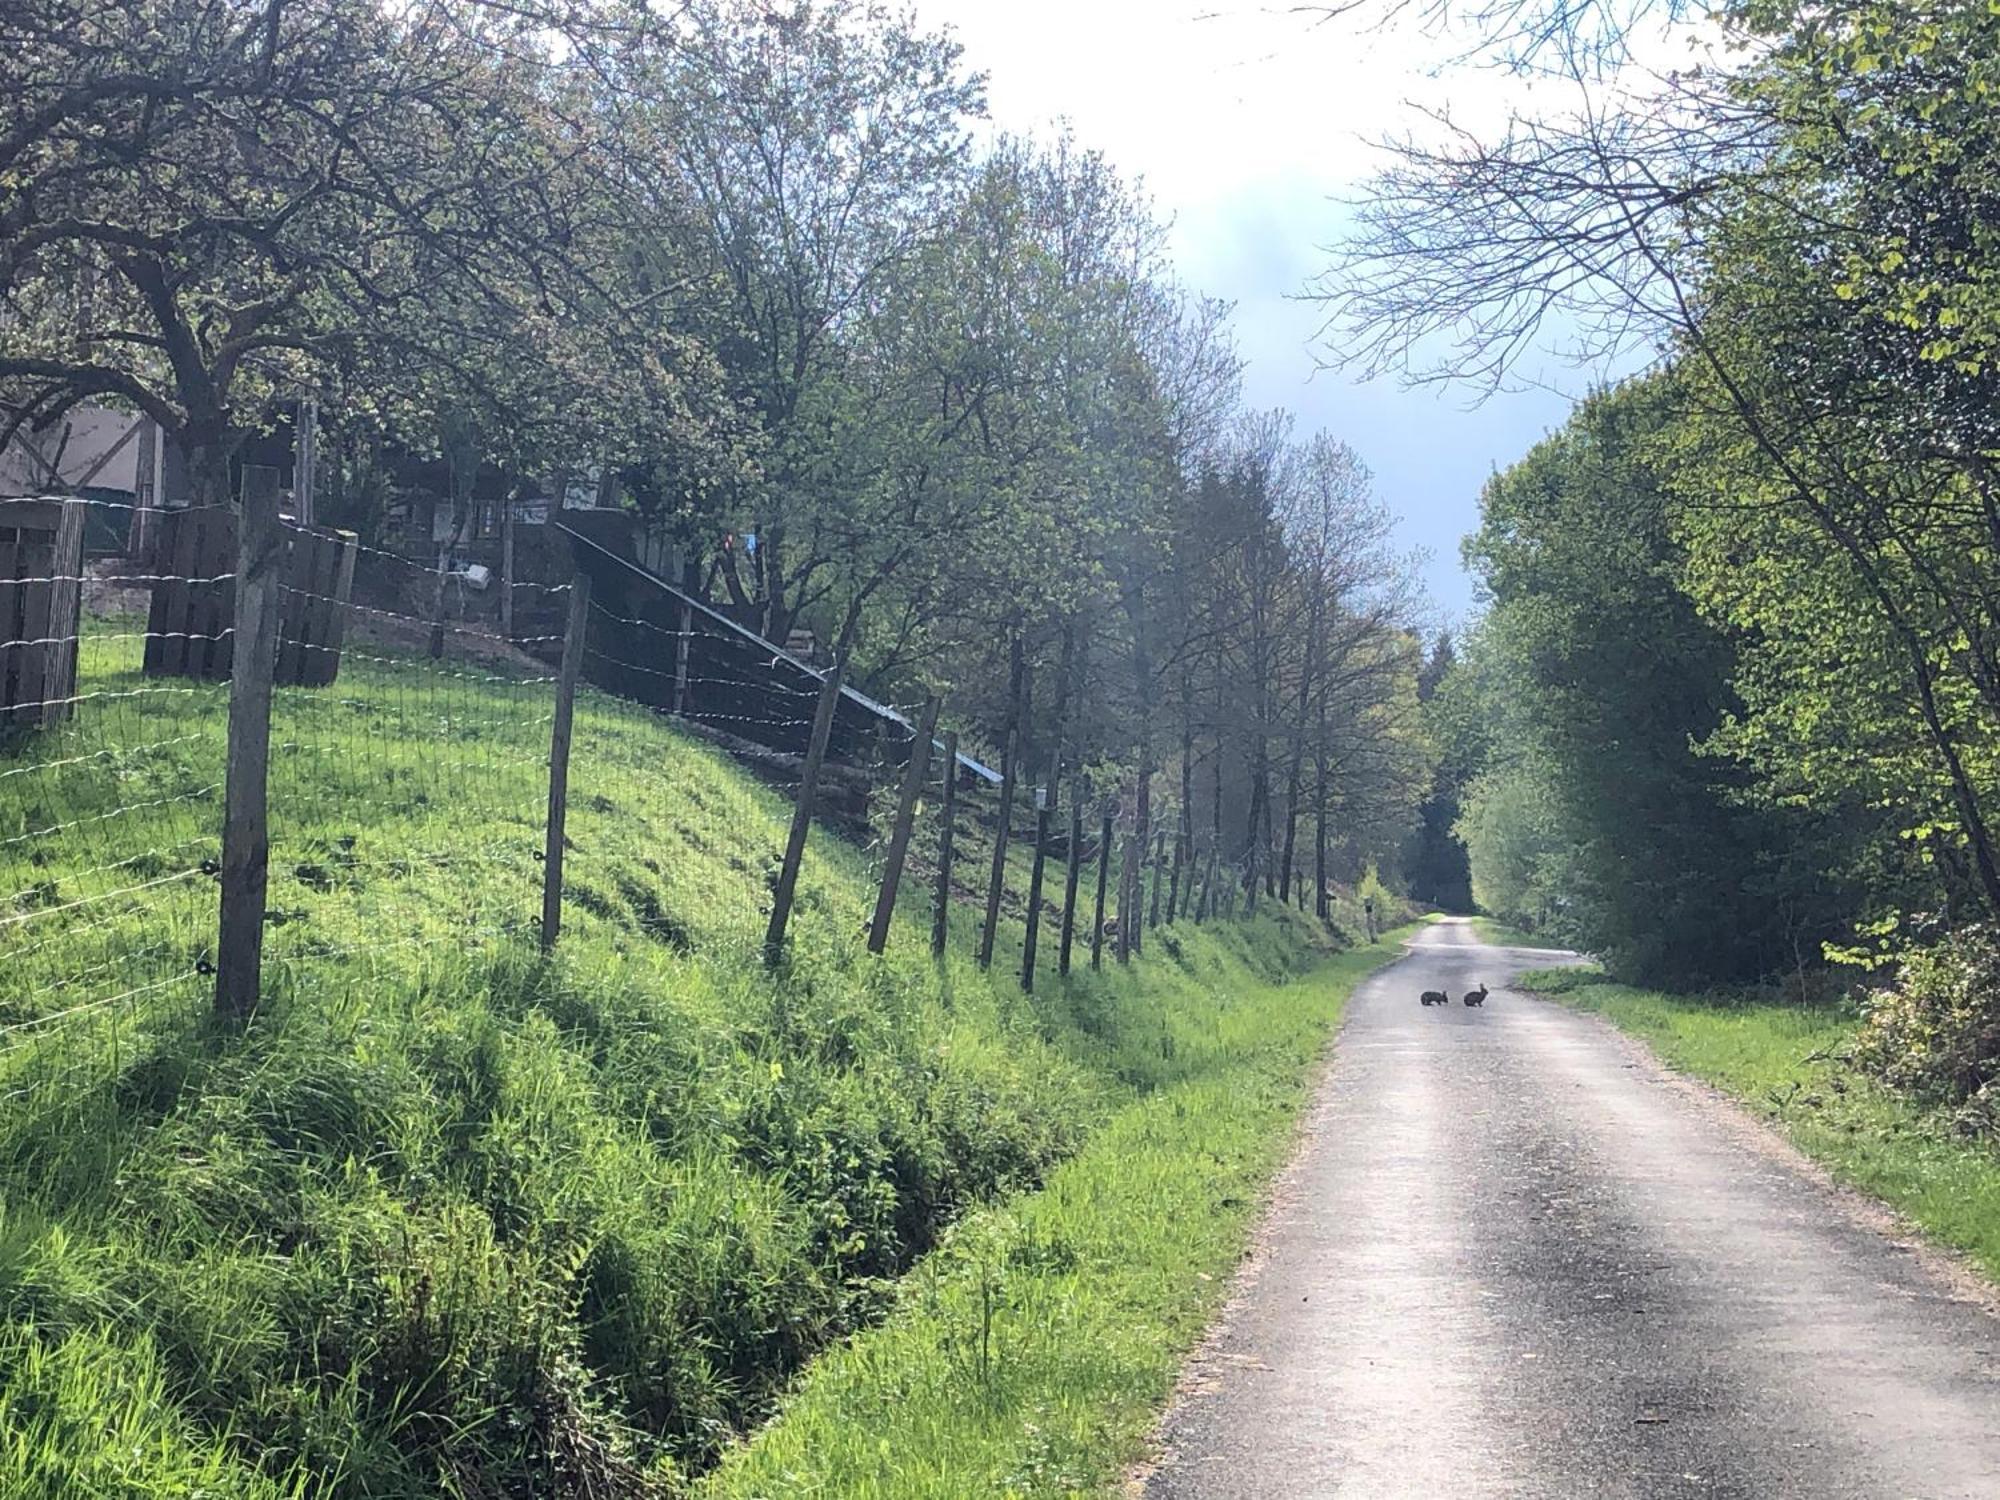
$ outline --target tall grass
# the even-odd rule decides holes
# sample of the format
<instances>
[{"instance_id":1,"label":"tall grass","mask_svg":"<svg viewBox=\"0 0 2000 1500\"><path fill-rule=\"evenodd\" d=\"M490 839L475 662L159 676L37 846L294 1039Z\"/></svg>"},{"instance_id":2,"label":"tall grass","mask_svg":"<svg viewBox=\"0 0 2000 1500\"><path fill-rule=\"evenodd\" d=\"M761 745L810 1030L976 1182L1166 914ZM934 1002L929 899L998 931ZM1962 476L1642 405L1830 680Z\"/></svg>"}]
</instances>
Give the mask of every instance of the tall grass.
<instances>
[{"instance_id":1,"label":"tall grass","mask_svg":"<svg viewBox=\"0 0 2000 1500\"><path fill-rule=\"evenodd\" d=\"M1253 925L1153 933L1144 963L1019 994L1009 949L983 974L958 943L940 967L929 960L921 893L911 894L886 960L862 949L874 867L858 848L816 832L802 878L791 953L775 975L755 963L788 806L712 750L637 708L588 694L578 708L565 940L550 960L532 946L548 690L525 665L441 671L383 649L353 652L330 693L281 692L274 726L272 927L268 997L247 1027L212 1025L200 973L214 902L199 861L212 856L223 702L215 689L86 703L72 727L0 751L0 864L0 891L34 912L34 952L0 970L0 1495L602 1496L677 1492L761 1421L806 1361L901 1305L895 1283L971 1209L1037 1187L1139 1104L1254 1084L1233 1062L1273 1045L1262 1013L1289 1002L1273 985L1316 961L1324 930L1269 908ZM92 642L83 673L92 690L142 685L131 640ZM151 862L171 883L124 895L123 874ZM1310 1025L1280 1029L1295 1065L1317 1043ZM91 836L25 836L61 824Z\"/></svg>"}]
</instances>

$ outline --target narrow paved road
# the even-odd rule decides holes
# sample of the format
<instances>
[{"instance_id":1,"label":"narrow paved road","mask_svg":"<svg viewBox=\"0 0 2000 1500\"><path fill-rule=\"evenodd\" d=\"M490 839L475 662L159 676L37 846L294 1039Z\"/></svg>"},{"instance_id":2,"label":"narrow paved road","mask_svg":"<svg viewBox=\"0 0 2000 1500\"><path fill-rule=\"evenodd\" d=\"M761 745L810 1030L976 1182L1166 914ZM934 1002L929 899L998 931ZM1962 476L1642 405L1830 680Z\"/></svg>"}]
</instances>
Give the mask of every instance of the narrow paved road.
<instances>
[{"instance_id":1,"label":"narrow paved road","mask_svg":"<svg viewBox=\"0 0 2000 1500\"><path fill-rule=\"evenodd\" d=\"M1166 1460L1144 1489L1148 1500L1277 1500L1281 1497L1774 1497L1993 1500L2000 1496L2000 1322L1843 1194L1817 1183L1759 1128L1659 1069L1603 1023L1499 987L1506 976L1548 958L1478 945L1468 924L1442 924L1357 995L1258 1260L1165 1426ZM1455 1002L1482 978L1494 992L1482 1011ZM1455 998L1449 1010L1419 1007L1418 993L1442 987Z\"/></svg>"}]
</instances>

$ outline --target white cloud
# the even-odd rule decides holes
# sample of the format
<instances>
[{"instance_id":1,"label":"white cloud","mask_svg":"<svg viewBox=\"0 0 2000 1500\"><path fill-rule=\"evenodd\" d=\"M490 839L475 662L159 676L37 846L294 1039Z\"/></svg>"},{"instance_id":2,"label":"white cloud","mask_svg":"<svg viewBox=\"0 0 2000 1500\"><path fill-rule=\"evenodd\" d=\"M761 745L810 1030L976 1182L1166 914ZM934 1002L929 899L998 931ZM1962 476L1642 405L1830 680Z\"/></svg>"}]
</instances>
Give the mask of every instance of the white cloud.
<instances>
[{"instance_id":1,"label":"white cloud","mask_svg":"<svg viewBox=\"0 0 2000 1500\"><path fill-rule=\"evenodd\" d=\"M1315 20L1275 0L915 0L919 19L957 32L971 66L988 71L993 129L1039 133L1066 118L1084 145L1101 149L1126 175L1142 179L1159 212L1172 222L1171 248L1180 273L1193 287L1236 302L1251 403L1292 408L1305 431L1321 426L1351 441L1375 469L1380 491L1402 515L1405 540L1432 552L1431 588L1454 614L1463 612L1467 588L1458 566L1458 538L1477 523L1477 492L1495 465L1509 463L1567 414L1567 400L1546 390L1501 396L1470 412L1451 394L1414 394L1316 371L1314 342L1323 314L1294 297L1324 264L1343 217L1337 200L1352 194L1379 164L1371 142L1424 126L1411 104L1442 110L1477 129L1544 98L1560 108L1560 92L1494 70L1454 66L1460 41ZM1540 377L1580 387L1584 377L1552 369Z\"/></svg>"}]
</instances>

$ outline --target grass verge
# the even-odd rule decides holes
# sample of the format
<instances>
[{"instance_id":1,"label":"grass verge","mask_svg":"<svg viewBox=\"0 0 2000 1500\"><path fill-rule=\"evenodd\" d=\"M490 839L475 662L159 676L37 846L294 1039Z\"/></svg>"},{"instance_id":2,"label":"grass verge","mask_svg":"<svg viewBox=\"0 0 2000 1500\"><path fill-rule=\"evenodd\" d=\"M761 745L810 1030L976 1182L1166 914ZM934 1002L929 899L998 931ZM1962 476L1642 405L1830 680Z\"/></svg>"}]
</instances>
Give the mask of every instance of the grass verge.
<instances>
[{"instance_id":1,"label":"grass verge","mask_svg":"<svg viewBox=\"0 0 2000 1500\"><path fill-rule=\"evenodd\" d=\"M2000 1280L2000 1154L1954 1133L1944 1120L1852 1070L1841 1059L1858 1021L1848 1010L1739 998L1677 996L1611 983L1596 969L1568 969L1525 974L1518 984L1605 1018L1646 1042L1667 1065L1722 1089L1782 1129L1791 1141L1840 1180L1880 1198L1943 1243L1964 1252L1990 1276Z\"/></svg>"},{"instance_id":2,"label":"grass verge","mask_svg":"<svg viewBox=\"0 0 2000 1500\"><path fill-rule=\"evenodd\" d=\"M1315 1061L1356 983L1400 951L1397 932L1286 985L1227 983L1213 990L1204 1061L1165 1087L1132 1094L1080 1153L1055 1169L1042 1189L971 1216L918 1268L888 1321L818 1362L769 1427L732 1455L698 1492L707 1500L826 1494L872 1500L964 1495L1016 1497L1108 1492L1142 1449L1184 1357L1216 1311L1263 1189L1279 1163Z\"/></svg>"},{"instance_id":3,"label":"grass verge","mask_svg":"<svg viewBox=\"0 0 2000 1500\"><path fill-rule=\"evenodd\" d=\"M1277 1124L1337 1006L1317 987L1285 984L1326 956L1327 927L1265 902L1253 921L1163 926L1138 961L1056 979L1050 928L1034 994L1018 988L1023 871L1016 870L993 968L973 963L974 911L958 905L945 963L930 959L926 818L886 957L863 948L879 852L814 830L783 962L767 971L760 954L789 799L649 712L588 691L577 706L561 945L545 959L535 942L552 687L534 662L425 656L352 640L333 688L277 690L272 726L270 915L264 1002L247 1025L217 1025L206 1002L226 688L143 676L137 621L95 621L86 639L77 712L58 729L0 741L0 1500L95 1496L372 1500L679 1496L764 1419L809 1362L928 1295L962 1298L964 1256L1019 1278L1135 1232L1149 1130L1181 1130L1240 1214ZM1024 1245L965 1218L1036 1192L1112 1140L1132 1171ZM978 1366L991 1374L1019 1340L987 1323ZM958 832L967 880L986 868L977 818ZM1187 1266L1215 1227L1186 1221ZM1156 1319L1120 1337L1171 1343ZM1013 1318L989 1279L985 1313Z\"/></svg>"}]
</instances>

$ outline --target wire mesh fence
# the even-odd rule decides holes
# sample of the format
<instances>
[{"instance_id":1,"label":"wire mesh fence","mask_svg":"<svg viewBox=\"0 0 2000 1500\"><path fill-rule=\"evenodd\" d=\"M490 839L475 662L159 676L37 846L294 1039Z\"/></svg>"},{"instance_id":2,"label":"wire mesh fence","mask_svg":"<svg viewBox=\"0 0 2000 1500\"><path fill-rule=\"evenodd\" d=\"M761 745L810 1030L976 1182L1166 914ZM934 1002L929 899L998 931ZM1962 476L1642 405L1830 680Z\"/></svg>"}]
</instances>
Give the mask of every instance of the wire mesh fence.
<instances>
[{"instance_id":1,"label":"wire mesh fence","mask_svg":"<svg viewBox=\"0 0 2000 1500\"><path fill-rule=\"evenodd\" d=\"M535 939L553 850L560 850L559 909L621 942L767 958L785 856L786 816L812 766L824 683L751 633L709 630L582 594L573 653L586 685L576 699L563 838L550 845L551 751L575 581L511 580L508 621L471 607L434 563L288 527L269 719L267 867L261 926L265 986L323 997ZM0 1094L56 1107L155 1033L203 1025L215 987L237 571L228 544L211 547L204 519L163 526L149 561L55 559L16 540L0 553ZM875 914L824 873L825 858L859 861L871 892L900 863L891 906L903 944L919 945L940 916L955 942L979 943L989 900L1000 929L993 965L1017 964L1031 908L1041 937L1024 977L1088 963L1120 920L1147 921L1147 896L1120 896L1128 819L1101 825L1095 802L1072 824L1059 799L1038 814L1032 790L1007 799L920 724L927 709L838 694L821 734L814 817L849 834L803 859L793 902L819 933L869 933ZM732 753L775 798L713 771L717 754ZM1165 866L1156 852L1134 876L1158 908ZM1212 857L1200 912L1221 908ZM1110 890L1100 921L1093 880ZM925 765L909 776L921 733ZM663 715L695 733L665 733Z\"/></svg>"}]
</instances>

